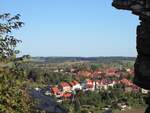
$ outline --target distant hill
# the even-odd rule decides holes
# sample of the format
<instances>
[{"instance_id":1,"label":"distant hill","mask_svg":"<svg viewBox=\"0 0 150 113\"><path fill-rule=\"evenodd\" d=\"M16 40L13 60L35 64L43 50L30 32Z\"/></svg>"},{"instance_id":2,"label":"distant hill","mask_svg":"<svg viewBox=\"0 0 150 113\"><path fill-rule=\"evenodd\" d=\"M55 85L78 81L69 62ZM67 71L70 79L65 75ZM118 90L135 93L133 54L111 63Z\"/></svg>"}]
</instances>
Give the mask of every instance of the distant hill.
<instances>
[{"instance_id":1,"label":"distant hill","mask_svg":"<svg viewBox=\"0 0 150 113\"><path fill-rule=\"evenodd\" d=\"M135 61L136 58L134 57L32 57L32 61L36 62L49 63L57 63L72 62L78 62L83 61L87 62L85 61L92 62L99 62L106 63L110 62L125 61Z\"/></svg>"}]
</instances>

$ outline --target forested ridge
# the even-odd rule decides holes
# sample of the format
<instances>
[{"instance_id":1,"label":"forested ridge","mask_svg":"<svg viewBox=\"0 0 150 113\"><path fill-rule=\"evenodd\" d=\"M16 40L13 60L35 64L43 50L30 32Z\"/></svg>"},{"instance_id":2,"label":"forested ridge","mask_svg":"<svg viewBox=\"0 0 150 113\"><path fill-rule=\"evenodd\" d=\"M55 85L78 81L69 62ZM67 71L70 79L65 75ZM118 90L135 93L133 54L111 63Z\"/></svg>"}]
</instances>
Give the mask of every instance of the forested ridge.
<instances>
[{"instance_id":1,"label":"forested ridge","mask_svg":"<svg viewBox=\"0 0 150 113\"><path fill-rule=\"evenodd\" d=\"M105 63L120 61L135 61L135 57L120 57L122 56L118 57L120 56L116 57L111 57L111 56L109 57L32 57L32 60L36 62L43 62L47 63L45 62L50 63L61 63L69 61L71 62L84 61L94 62Z\"/></svg>"}]
</instances>

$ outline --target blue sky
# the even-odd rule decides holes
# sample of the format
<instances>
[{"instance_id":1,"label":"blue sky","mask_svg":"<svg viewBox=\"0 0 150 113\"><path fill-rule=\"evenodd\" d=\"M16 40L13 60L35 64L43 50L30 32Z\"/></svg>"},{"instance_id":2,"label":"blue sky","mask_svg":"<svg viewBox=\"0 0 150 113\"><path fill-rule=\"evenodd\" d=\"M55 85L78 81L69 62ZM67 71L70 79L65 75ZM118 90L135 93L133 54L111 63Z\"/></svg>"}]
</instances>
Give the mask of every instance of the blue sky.
<instances>
[{"instance_id":1,"label":"blue sky","mask_svg":"<svg viewBox=\"0 0 150 113\"><path fill-rule=\"evenodd\" d=\"M22 15L22 19L25 23L25 26L17 31L13 33L18 37L24 42L17 47L21 50L21 55L25 54L29 54L33 56L87 56L85 57L94 56L136 56L136 27L138 23L138 17L134 16L128 11L121 11L117 10L111 6L111 0L0 0L0 13L8 12L14 15L18 13Z\"/></svg>"}]
</instances>

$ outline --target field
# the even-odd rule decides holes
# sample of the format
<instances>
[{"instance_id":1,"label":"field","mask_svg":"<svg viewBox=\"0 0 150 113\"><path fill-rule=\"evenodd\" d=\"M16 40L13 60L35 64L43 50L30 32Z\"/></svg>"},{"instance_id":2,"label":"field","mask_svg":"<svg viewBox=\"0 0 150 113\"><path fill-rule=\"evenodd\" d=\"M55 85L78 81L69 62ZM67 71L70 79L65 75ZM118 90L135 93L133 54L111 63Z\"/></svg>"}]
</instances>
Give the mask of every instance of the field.
<instances>
[{"instance_id":1,"label":"field","mask_svg":"<svg viewBox=\"0 0 150 113\"><path fill-rule=\"evenodd\" d=\"M118 113L144 113L145 109L143 108L141 109L136 109L127 111L115 112Z\"/></svg>"}]
</instances>

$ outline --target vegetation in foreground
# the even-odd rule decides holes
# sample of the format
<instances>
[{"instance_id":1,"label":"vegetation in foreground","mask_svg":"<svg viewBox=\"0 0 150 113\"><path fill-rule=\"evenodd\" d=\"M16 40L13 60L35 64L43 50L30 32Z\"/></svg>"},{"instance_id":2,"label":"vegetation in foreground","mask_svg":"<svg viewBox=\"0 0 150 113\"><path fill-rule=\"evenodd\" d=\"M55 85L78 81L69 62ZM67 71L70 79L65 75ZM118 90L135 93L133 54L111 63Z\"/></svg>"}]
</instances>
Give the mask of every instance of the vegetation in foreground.
<instances>
[{"instance_id":1,"label":"vegetation in foreground","mask_svg":"<svg viewBox=\"0 0 150 113\"><path fill-rule=\"evenodd\" d=\"M27 87L28 82L25 69L24 68L24 64L26 64L23 59L28 57L29 56L24 56L20 58L16 58L16 54L20 53L19 52L16 48L17 44L22 41L17 39L12 35L13 30L16 30L20 28L24 25L24 23L20 21L20 15L18 14L14 16L12 16L8 13L7 13L0 15L0 113L31 113L33 112L32 107L32 103L30 97L27 92Z\"/></svg>"}]
</instances>

